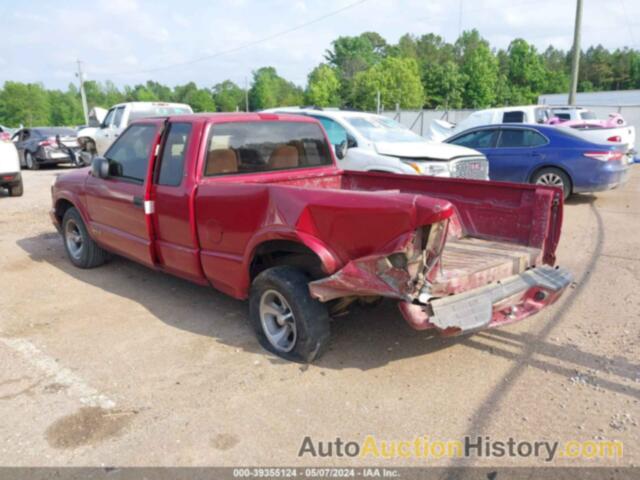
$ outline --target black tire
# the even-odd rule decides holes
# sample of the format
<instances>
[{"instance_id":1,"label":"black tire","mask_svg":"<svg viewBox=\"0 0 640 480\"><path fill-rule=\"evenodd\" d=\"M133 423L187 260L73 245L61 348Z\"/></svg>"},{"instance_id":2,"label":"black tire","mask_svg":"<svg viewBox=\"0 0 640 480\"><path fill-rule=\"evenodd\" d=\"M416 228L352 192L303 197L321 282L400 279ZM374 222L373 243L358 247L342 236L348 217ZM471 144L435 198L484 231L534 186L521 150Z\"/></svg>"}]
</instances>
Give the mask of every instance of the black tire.
<instances>
[{"instance_id":1,"label":"black tire","mask_svg":"<svg viewBox=\"0 0 640 480\"><path fill-rule=\"evenodd\" d=\"M9 190L10 196L14 197L18 197L23 195L23 183L21 179L20 182L9 187Z\"/></svg>"},{"instance_id":2,"label":"black tire","mask_svg":"<svg viewBox=\"0 0 640 480\"><path fill-rule=\"evenodd\" d=\"M62 223L62 232L65 249L70 260L75 266L85 269L94 268L104 264L108 258L108 253L94 242L90 236L83 221L81 216L76 208L72 207L65 212ZM79 244L71 238L74 234L81 240Z\"/></svg>"},{"instance_id":3,"label":"black tire","mask_svg":"<svg viewBox=\"0 0 640 480\"><path fill-rule=\"evenodd\" d=\"M263 271L254 280L251 287L249 305L251 322L260 343L265 349L287 360L299 362L309 363L320 357L328 346L330 334L328 307L310 296L308 285L309 279L306 274L294 267L288 266L278 266ZM264 328L261 313L262 297L266 299L275 292L284 298L292 316L290 323L294 326L293 335L288 337L292 347L287 351L274 345L269 338L274 338ZM269 318L265 318L265 324Z\"/></svg>"},{"instance_id":4,"label":"black tire","mask_svg":"<svg viewBox=\"0 0 640 480\"><path fill-rule=\"evenodd\" d=\"M533 176L531 180L531 183L549 186L562 187L565 200L572 194L572 184L571 180L567 174L561 170L553 167L549 167L538 170ZM556 183L558 180L561 184Z\"/></svg>"},{"instance_id":5,"label":"black tire","mask_svg":"<svg viewBox=\"0 0 640 480\"><path fill-rule=\"evenodd\" d=\"M26 167L30 170L38 170L40 167L36 159L31 152L25 151L25 161Z\"/></svg>"}]
</instances>

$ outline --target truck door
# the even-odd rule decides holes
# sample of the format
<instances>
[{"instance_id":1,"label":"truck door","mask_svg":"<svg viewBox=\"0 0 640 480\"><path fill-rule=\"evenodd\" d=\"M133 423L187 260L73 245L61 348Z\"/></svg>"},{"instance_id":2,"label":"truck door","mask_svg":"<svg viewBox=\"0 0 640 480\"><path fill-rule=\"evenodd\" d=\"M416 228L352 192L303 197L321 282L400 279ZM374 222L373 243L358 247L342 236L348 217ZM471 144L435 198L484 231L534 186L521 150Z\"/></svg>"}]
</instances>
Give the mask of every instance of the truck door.
<instances>
[{"instance_id":1,"label":"truck door","mask_svg":"<svg viewBox=\"0 0 640 480\"><path fill-rule=\"evenodd\" d=\"M128 128L108 150L105 155L109 162L109 178L99 178L89 175L86 183L87 205L91 229L95 239L106 248L141 263L151 266L155 265L150 221L151 203L145 202L147 182L152 157L155 155L160 135L161 123L137 123Z\"/></svg>"},{"instance_id":2,"label":"truck door","mask_svg":"<svg viewBox=\"0 0 640 480\"><path fill-rule=\"evenodd\" d=\"M196 282L205 282L200 263L197 237L192 225L193 220L190 214L193 210L191 195L195 187L192 177L185 173L195 171L196 151L200 142L193 138L199 134L194 131L194 125L190 122L177 122L166 125L161 147L154 169L154 181L151 193L154 203L153 223L155 238L155 248L158 258L158 266L171 273ZM186 165L189 160L194 164Z\"/></svg>"}]
</instances>

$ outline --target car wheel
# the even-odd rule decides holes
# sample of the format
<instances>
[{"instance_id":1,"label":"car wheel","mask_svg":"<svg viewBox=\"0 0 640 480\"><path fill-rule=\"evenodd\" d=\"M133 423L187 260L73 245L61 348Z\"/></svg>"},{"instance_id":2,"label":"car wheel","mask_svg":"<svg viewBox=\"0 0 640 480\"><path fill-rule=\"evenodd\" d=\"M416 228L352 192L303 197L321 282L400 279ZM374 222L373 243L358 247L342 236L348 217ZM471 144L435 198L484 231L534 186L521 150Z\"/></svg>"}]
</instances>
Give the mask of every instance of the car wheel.
<instances>
[{"instance_id":1,"label":"car wheel","mask_svg":"<svg viewBox=\"0 0 640 480\"><path fill-rule=\"evenodd\" d=\"M26 151L25 154L25 159L26 167L30 170L37 170L39 169L39 165L34 157L31 152Z\"/></svg>"},{"instance_id":2,"label":"car wheel","mask_svg":"<svg viewBox=\"0 0 640 480\"><path fill-rule=\"evenodd\" d=\"M72 207L67 210L64 215L62 225L62 231L64 239L64 246L70 260L75 266L85 269L92 268L102 265L108 259L108 253L94 242L88 233L87 229L77 209Z\"/></svg>"},{"instance_id":3,"label":"car wheel","mask_svg":"<svg viewBox=\"0 0 640 480\"><path fill-rule=\"evenodd\" d=\"M562 188L565 201L571 194L572 188L571 181L567 174L561 170L554 168L544 168L533 174L532 183L541 185L558 187Z\"/></svg>"},{"instance_id":4,"label":"car wheel","mask_svg":"<svg viewBox=\"0 0 640 480\"><path fill-rule=\"evenodd\" d=\"M17 184L10 187L9 186L9 190L10 196L14 197L18 197L23 195L23 183L21 179L20 182Z\"/></svg>"},{"instance_id":5,"label":"car wheel","mask_svg":"<svg viewBox=\"0 0 640 480\"><path fill-rule=\"evenodd\" d=\"M330 334L328 309L326 305L311 297L308 286L309 280L306 274L294 267L286 266L278 266L263 271L253 281L250 294L250 319L259 341L265 349L285 359L300 362L311 362L320 357L327 348Z\"/></svg>"}]
</instances>

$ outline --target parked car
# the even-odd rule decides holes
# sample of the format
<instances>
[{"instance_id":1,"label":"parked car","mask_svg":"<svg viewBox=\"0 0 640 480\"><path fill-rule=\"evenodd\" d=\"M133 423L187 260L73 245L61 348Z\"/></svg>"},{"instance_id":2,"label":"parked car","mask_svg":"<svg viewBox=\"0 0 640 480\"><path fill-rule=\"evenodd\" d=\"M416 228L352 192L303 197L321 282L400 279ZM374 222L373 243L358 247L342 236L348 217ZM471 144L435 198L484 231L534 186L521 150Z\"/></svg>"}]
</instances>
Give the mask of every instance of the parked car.
<instances>
[{"instance_id":1,"label":"parked car","mask_svg":"<svg viewBox=\"0 0 640 480\"><path fill-rule=\"evenodd\" d=\"M21 166L33 170L37 170L43 165L54 165L62 163L69 163L79 166L83 165L78 155L79 148L75 129L63 127L36 127L34 128L22 128L13 135L12 139L18 151Z\"/></svg>"},{"instance_id":2,"label":"parked car","mask_svg":"<svg viewBox=\"0 0 640 480\"><path fill-rule=\"evenodd\" d=\"M530 106L520 106L496 108L477 111L458 124L453 124L440 120L434 120L430 127L428 137L434 140L442 141L468 129L488 125L503 123L547 124L553 121L554 114L548 106L532 105ZM580 121L564 125L575 129L576 133L587 141L600 144L605 144L609 143L621 145L627 145L627 149L635 154L635 127L615 123L611 125L605 122Z\"/></svg>"},{"instance_id":3,"label":"parked car","mask_svg":"<svg viewBox=\"0 0 640 480\"><path fill-rule=\"evenodd\" d=\"M428 175L460 178L489 179L488 163L482 154L470 149L428 141L402 125L387 117L361 112L308 108L290 107L266 110L270 112L300 114L319 120L327 132L330 142L336 150L339 165L342 169L351 170ZM344 146L348 147L345 154L341 153Z\"/></svg>"},{"instance_id":4,"label":"parked car","mask_svg":"<svg viewBox=\"0 0 640 480\"><path fill-rule=\"evenodd\" d=\"M8 189L11 196L23 196L23 183L21 175L20 166L17 150L11 141L9 133L4 132L0 132L0 188L4 188Z\"/></svg>"},{"instance_id":5,"label":"parked car","mask_svg":"<svg viewBox=\"0 0 640 480\"><path fill-rule=\"evenodd\" d=\"M625 145L611 144L604 145L591 143L575 133L573 129L551 126L502 124L474 128L458 134L446 141L450 143L474 148L484 153L489 160L490 168L490 176L492 180L538 184L556 186L563 189L565 198L574 193L594 192L612 189L621 185L627 180L629 166L633 161Z\"/></svg>"},{"instance_id":6,"label":"parked car","mask_svg":"<svg viewBox=\"0 0 640 480\"><path fill-rule=\"evenodd\" d=\"M111 252L202 285L210 285L238 299L249 299L249 316L262 346L288 360L313 361L327 348L330 331L329 316L339 314L360 297L386 297L396 300L405 319L416 329L436 328L445 335L466 333L520 321L557 300L572 278L567 270L553 267L562 219L562 195L558 189L537 185L499 184L486 181L339 170L321 124L312 117L239 113L172 116L134 121L102 157L94 158L90 172L79 170L60 175L52 187L52 220L62 234L69 260L80 269L100 266Z\"/></svg>"},{"instance_id":7,"label":"parked car","mask_svg":"<svg viewBox=\"0 0 640 480\"><path fill-rule=\"evenodd\" d=\"M97 127L88 127L78 131L78 139L81 149L81 157L87 165L91 160L95 155L103 155L110 146L131 121L141 118L178 114L193 113L191 107L185 104L161 102L129 102L115 105L109 109L101 124ZM102 109L93 108L94 118L99 118L102 114Z\"/></svg>"}]
</instances>

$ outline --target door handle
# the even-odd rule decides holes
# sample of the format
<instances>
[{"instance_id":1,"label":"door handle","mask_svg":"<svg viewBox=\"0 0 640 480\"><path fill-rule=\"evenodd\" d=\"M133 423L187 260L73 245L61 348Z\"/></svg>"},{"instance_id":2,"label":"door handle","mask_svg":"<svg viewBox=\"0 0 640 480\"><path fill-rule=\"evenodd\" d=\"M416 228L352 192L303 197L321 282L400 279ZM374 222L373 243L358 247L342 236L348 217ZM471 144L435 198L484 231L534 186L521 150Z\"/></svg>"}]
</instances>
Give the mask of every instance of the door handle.
<instances>
[{"instance_id":1,"label":"door handle","mask_svg":"<svg viewBox=\"0 0 640 480\"><path fill-rule=\"evenodd\" d=\"M144 204L143 198L139 196L134 196L132 201L134 205L135 206L139 208L143 208Z\"/></svg>"}]
</instances>

